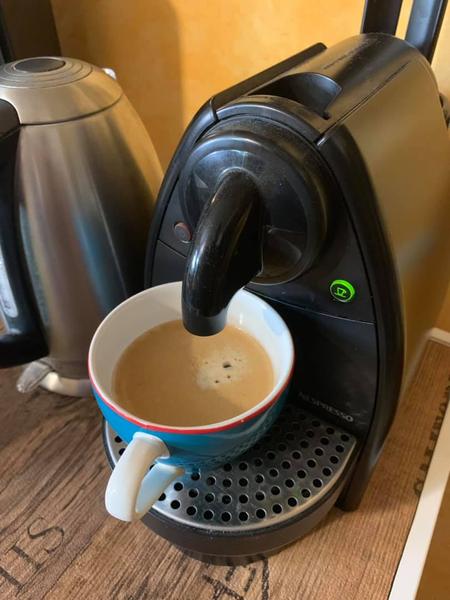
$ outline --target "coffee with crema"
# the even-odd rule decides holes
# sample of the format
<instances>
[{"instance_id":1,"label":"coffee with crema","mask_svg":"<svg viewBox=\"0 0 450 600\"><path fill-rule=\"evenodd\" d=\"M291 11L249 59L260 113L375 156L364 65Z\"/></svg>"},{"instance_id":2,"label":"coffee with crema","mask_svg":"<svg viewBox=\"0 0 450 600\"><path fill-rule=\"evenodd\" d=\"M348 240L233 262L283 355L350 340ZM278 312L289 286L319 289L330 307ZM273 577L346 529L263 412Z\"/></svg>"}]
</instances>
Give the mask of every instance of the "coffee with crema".
<instances>
[{"instance_id":1,"label":"coffee with crema","mask_svg":"<svg viewBox=\"0 0 450 600\"><path fill-rule=\"evenodd\" d=\"M207 337L195 336L186 331L181 320L164 323L147 331L126 348L119 360L114 373L113 390L115 401L132 414L151 422L172 426L197 426L220 422L245 412L263 400L270 392L274 383L274 374L269 356L257 340L237 327L228 324L220 334Z\"/></svg>"}]
</instances>

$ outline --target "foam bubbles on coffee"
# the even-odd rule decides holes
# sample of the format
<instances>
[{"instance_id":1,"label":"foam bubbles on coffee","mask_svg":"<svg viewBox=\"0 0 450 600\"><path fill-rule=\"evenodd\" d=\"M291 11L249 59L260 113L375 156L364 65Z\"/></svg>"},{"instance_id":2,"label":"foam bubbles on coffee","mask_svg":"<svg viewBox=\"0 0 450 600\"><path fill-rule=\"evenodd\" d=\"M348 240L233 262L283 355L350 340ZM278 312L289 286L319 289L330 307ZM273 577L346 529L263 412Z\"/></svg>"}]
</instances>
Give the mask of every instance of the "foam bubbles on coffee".
<instances>
[{"instance_id":1,"label":"foam bubbles on coffee","mask_svg":"<svg viewBox=\"0 0 450 600\"><path fill-rule=\"evenodd\" d=\"M124 351L117 364L113 378L113 396L116 402L132 414L148 421L169 426L195 426L221 422L245 412L263 400L271 391L274 379L272 364L266 352L256 339L236 327L228 324L220 334L207 337L195 336L186 331L181 321L172 321L157 326L141 335Z\"/></svg>"},{"instance_id":2,"label":"foam bubbles on coffee","mask_svg":"<svg viewBox=\"0 0 450 600\"><path fill-rule=\"evenodd\" d=\"M245 375L248 368L248 361L246 353L226 345L223 349L213 352L208 359L204 360L195 367L197 371L196 378L198 385L203 389L208 389L215 388L219 385L225 385L240 381Z\"/></svg>"}]
</instances>

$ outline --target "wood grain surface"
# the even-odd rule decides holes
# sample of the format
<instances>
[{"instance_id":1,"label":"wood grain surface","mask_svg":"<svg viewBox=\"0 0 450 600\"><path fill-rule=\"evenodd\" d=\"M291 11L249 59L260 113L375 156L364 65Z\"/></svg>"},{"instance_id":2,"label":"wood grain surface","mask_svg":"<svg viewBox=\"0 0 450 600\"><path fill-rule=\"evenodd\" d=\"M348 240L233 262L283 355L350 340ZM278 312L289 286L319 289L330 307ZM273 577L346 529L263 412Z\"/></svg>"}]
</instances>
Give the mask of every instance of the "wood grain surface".
<instances>
[{"instance_id":1,"label":"wood grain surface","mask_svg":"<svg viewBox=\"0 0 450 600\"><path fill-rule=\"evenodd\" d=\"M345 514L336 509L309 535L268 560L237 568L209 566L187 557L139 523L125 524L107 516L103 504L103 495L109 470L102 446L99 414L92 398L78 400L38 391L30 395L21 395L14 390L18 369L0 371L0 598L59 599L243 600L338 599L353 600L386 599L414 513L448 400L450 365L450 348L430 341L417 373L400 406L397 417L381 458L359 510Z\"/></svg>"}]
</instances>

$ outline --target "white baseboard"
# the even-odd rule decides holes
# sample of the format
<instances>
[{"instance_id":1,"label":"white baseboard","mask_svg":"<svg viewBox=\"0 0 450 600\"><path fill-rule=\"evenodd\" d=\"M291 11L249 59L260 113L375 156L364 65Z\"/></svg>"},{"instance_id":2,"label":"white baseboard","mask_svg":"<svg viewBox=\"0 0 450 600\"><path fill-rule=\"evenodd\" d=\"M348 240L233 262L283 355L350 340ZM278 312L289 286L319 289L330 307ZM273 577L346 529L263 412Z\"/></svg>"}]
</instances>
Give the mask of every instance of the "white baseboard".
<instances>
[{"instance_id":1,"label":"white baseboard","mask_svg":"<svg viewBox=\"0 0 450 600\"><path fill-rule=\"evenodd\" d=\"M430 330L429 335L429 339L441 343L445 345L450 346L450 332L447 331L439 328L434 328Z\"/></svg>"},{"instance_id":2,"label":"white baseboard","mask_svg":"<svg viewBox=\"0 0 450 600\"><path fill-rule=\"evenodd\" d=\"M392 588L388 600L414 600L417 592L437 519L450 472L450 409L447 409L435 448L415 515L394 580Z\"/></svg>"}]
</instances>

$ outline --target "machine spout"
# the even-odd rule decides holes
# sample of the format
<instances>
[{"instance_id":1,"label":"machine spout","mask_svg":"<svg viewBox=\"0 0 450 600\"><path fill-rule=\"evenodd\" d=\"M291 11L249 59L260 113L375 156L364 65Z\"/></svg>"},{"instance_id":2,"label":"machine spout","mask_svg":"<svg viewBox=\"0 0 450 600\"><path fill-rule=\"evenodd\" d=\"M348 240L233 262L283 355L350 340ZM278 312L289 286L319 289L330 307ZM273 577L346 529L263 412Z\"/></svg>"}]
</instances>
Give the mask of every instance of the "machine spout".
<instances>
[{"instance_id":1,"label":"machine spout","mask_svg":"<svg viewBox=\"0 0 450 600\"><path fill-rule=\"evenodd\" d=\"M200 217L187 261L182 290L182 312L184 324L187 330L196 335L207 336L220 332L225 326L228 305L234 294L254 277L262 269L262 251L264 206L255 183L245 172L236 170L228 173L223 179L211 199L206 205Z\"/></svg>"}]
</instances>

